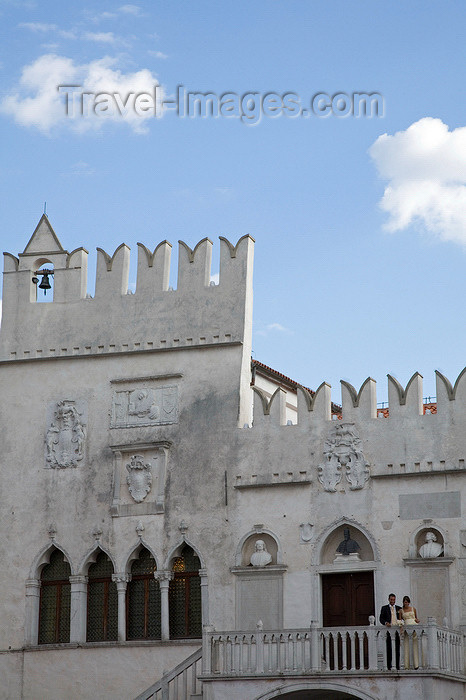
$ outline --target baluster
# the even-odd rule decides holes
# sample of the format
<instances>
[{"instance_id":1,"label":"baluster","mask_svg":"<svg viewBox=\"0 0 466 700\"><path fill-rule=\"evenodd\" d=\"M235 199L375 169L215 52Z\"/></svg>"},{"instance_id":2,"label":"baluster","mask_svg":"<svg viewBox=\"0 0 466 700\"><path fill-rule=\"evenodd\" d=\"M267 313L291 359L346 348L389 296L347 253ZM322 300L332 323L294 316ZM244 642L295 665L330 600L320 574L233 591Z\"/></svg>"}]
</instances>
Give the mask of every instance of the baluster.
<instances>
[{"instance_id":1,"label":"baluster","mask_svg":"<svg viewBox=\"0 0 466 700\"><path fill-rule=\"evenodd\" d=\"M319 635L318 628L318 624L316 620L311 621L310 632L309 647L310 645L310 667L311 671L316 671L320 670L322 665L321 640L324 645L325 641Z\"/></svg>"},{"instance_id":2,"label":"baluster","mask_svg":"<svg viewBox=\"0 0 466 700\"><path fill-rule=\"evenodd\" d=\"M335 670L339 669L341 663L342 670L347 670L347 633L342 635L339 631L336 637L336 649L338 658L335 658Z\"/></svg>"},{"instance_id":3,"label":"baluster","mask_svg":"<svg viewBox=\"0 0 466 700\"><path fill-rule=\"evenodd\" d=\"M186 669L184 671L183 669L182 679L183 683L182 681L183 696L187 698L188 696L188 677Z\"/></svg>"},{"instance_id":4,"label":"baluster","mask_svg":"<svg viewBox=\"0 0 466 700\"><path fill-rule=\"evenodd\" d=\"M359 668L363 670L365 666L364 659L364 633L360 633L359 635L358 633L359 651Z\"/></svg>"},{"instance_id":5,"label":"baluster","mask_svg":"<svg viewBox=\"0 0 466 700\"><path fill-rule=\"evenodd\" d=\"M292 648L292 665L293 663L292 669L295 673L297 670L297 652L296 637L290 633L289 637L291 642Z\"/></svg>"},{"instance_id":6,"label":"baluster","mask_svg":"<svg viewBox=\"0 0 466 700\"><path fill-rule=\"evenodd\" d=\"M247 639L247 672L250 673L252 672L252 642L253 638L251 634Z\"/></svg>"},{"instance_id":7,"label":"baluster","mask_svg":"<svg viewBox=\"0 0 466 700\"><path fill-rule=\"evenodd\" d=\"M239 650L239 664L238 669L240 674L242 674L244 670L243 647L244 635L241 635L239 639L238 652Z\"/></svg>"},{"instance_id":8,"label":"baluster","mask_svg":"<svg viewBox=\"0 0 466 700\"><path fill-rule=\"evenodd\" d=\"M256 637L256 673L263 673L264 669L264 643L263 634L259 631Z\"/></svg>"}]
</instances>

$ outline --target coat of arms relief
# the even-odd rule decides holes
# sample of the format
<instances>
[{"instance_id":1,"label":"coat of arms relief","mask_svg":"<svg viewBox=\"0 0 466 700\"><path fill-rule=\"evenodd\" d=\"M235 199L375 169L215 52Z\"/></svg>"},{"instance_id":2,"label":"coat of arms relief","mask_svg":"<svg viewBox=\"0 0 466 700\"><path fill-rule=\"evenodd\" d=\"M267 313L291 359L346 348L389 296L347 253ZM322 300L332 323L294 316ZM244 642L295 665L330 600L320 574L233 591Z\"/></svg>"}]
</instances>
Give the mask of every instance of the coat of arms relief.
<instances>
[{"instance_id":1,"label":"coat of arms relief","mask_svg":"<svg viewBox=\"0 0 466 700\"><path fill-rule=\"evenodd\" d=\"M353 423L339 422L333 426L325 443L324 456L324 461L318 468L318 479L326 491L335 492L344 475L350 486L350 490L358 490L363 488L369 477L369 466L362 452L362 443Z\"/></svg>"},{"instance_id":2,"label":"coat of arms relief","mask_svg":"<svg viewBox=\"0 0 466 700\"><path fill-rule=\"evenodd\" d=\"M45 440L46 446L46 460L49 467L54 468L60 468L77 467L78 463L83 459L86 434L86 427L74 401L62 400L57 403L51 424L47 431Z\"/></svg>"},{"instance_id":3,"label":"coat of arms relief","mask_svg":"<svg viewBox=\"0 0 466 700\"><path fill-rule=\"evenodd\" d=\"M150 463L144 461L143 455L135 455L131 457L130 463L126 464L126 468L128 472L126 479L129 491L133 499L137 503L142 502L146 497L151 489L152 481L152 473Z\"/></svg>"}]
</instances>

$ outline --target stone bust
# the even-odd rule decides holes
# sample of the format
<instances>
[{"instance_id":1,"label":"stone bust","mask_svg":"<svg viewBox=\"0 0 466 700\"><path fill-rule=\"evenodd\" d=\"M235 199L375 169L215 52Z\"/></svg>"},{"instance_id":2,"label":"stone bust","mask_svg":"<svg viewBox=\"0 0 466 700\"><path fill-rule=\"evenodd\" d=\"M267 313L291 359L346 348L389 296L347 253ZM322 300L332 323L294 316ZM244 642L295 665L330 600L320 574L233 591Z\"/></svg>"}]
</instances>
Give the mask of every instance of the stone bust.
<instances>
[{"instance_id":1,"label":"stone bust","mask_svg":"<svg viewBox=\"0 0 466 700\"><path fill-rule=\"evenodd\" d=\"M255 550L251 557L250 562L252 566L258 567L262 567L267 565L271 563L272 557L270 553L268 552L264 541L259 539L255 543Z\"/></svg>"},{"instance_id":2,"label":"stone bust","mask_svg":"<svg viewBox=\"0 0 466 700\"><path fill-rule=\"evenodd\" d=\"M338 545L337 552L344 556L356 553L360 550L360 545L354 540L350 539L350 532L349 528L344 528L344 540Z\"/></svg>"},{"instance_id":3,"label":"stone bust","mask_svg":"<svg viewBox=\"0 0 466 700\"><path fill-rule=\"evenodd\" d=\"M435 558L439 556L443 553L443 545L435 541L438 540L437 539L435 534L431 531L426 533L425 540L427 541L421 546L419 550L419 554L421 558Z\"/></svg>"}]
</instances>

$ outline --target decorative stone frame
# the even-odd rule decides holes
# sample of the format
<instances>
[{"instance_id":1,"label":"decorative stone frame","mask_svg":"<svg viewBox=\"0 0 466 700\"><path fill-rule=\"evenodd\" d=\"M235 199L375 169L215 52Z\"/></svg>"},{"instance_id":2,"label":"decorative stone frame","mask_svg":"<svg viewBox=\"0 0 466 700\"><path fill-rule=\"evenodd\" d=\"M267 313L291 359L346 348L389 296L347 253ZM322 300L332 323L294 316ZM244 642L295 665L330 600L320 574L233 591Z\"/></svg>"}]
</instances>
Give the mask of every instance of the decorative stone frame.
<instances>
[{"instance_id":1,"label":"decorative stone frame","mask_svg":"<svg viewBox=\"0 0 466 700\"><path fill-rule=\"evenodd\" d=\"M134 443L109 446L113 453L114 468L113 493L113 499L111 507L111 515L115 517L133 515L137 516L159 514L164 512L165 490L169 451L172 442L166 441L158 441L147 443ZM126 482L126 470L125 465L135 455L141 455L144 460L156 462L157 473L152 475L153 479L151 489L142 502L134 502L130 495Z\"/></svg>"},{"instance_id":2,"label":"decorative stone frame","mask_svg":"<svg viewBox=\"0 0 466 700\"><path fill-rule=\"evenodd\" d=\"M265 528L261 524L256 526L242 537L238 544L235 555L235 567L246 567L250 570L250 556L254 550L254 546L248 548L249 540L254 541L258 539L262 539L266 542L267 548L272 557L272 561L267 568L273 565L283 565L283 556L280 542L278 537L271 531Z\"/></svg>"},{"instance_id":3,"label":"decorative stone frame","mask_svg":"<svg viewBox=\"0 0 466 700\"><path fill-rule=\"evenodd\" d=\"M422 559L419 554L419 549L425 542L425 533L432 531L437 536L437 542L443 543L443 553L430 561L432 561L438 558L449 558L450 556L448 543L446 533L442 528L432 521L428 520L424 520L422 524L411 533L409 541L408 560Z\"/></svg>"},{"instance_id":4,"label":"decorative stone frame","mask_svg":"<svg viewBox=\"0 0 466 700\"><path fill-rule=\"evenodd\" d=\"M72 618L73 606L79 586L75 569L69 556L65 549L53 539L39 553L34 560L29 572L29 576L25 583L25 593L26 597L25 612L25 637L24 642L25 646L34 646L38 644L41 577L41 571L50 561L50 557L55 550L61 551L65 560L70 566L71 573L70 577L71 589L71 609L70 642L75 640L71 637L78 634L78 623Z\"/></svg>"},{"instance_id":5,"label":"decorative stone frame","mask_svg":"<svg viewBox=\"0 0 466 700\"><path fill-rule=\"evenodd\" d=\"M241 538L238 544L235 555L235 566L229 570L236 578L235 594L236 600L236 629L255 629L260 618L263 623L262 617L266 617L265 626L269 626L281 628L283 624L283 576L287 569L283 562L283 556L280 541L276 534L259 524ZM268 550L272 557L272 562L264 567L255 567L250 565L250 558L254 550L254 544L257 539L262 539L266 544ZM256 617L258 619L252 619L248 609L250 601L261 589L268 592L263 600L268 600L267 613L273 620L267 625L267 616L259 608ZM275 602L270 605L270 597L275 597Z\"/></svg>"},{"instance_id":6,"label":"decorative stone frame","mask_svg":"<svg viewBox=\"0 0 466 700\"><path fill-rule=\"evenodd\" d=\"M382 570L380 552L374 536L359 522L351 518L341 517L329 525L315 538L314 545L311 555L311 589L310 593L311 597L312 617L322 625L322 594L321 575L329 573L345 573L355 571L372 571L374 575L374 593L375 611L379 610L383 602L383 596L378 595L382 588ZM359 560L334 562L334 552L332 557L327 557L330 561L324 561L327 546L332 539L341 541L343 537L343 531L346 526L350 528L353 540L358 538L353 536L356 532L364 537L365 547L362 551L364 557Z\"/></svg>"},{"instance_id":7,"label":"decorative stone frame","mask_svg":"<svg viewBox=\"0 0 466 700\"><path fill-rule=\"evenodd\" d=\"M429 615L435 617L437 624L442 625L445 617L450 621L452 600L449 567L456 560L451 555L446 531L432 520L427 519L410 534L408 553L408 558L404 559L403 564L409 569L410 589L414 605L416 606L421 619ZM437 584L437 593L443 593L443 599L445 616L440 616L431 606L426 610L422 611L423 603L423 597L418 596L419 588L427 576L431 581L431 585ZM426 532L434 532L438 542L443 543L443 553L437 557L431 558L422 558L419 554L419 547L425 543L425 536ZM438 595L432 599L438 604L440 599Z\"/></svg>"},{"instance_id":8,"label":"decorative stone frame","mask_svg":"<svg viewBox=\"0 0 466 700\"><path fill-rule=\"evenodd\" d=\"M183 531L181 540L173 547L171 548L165 561L164 569L167 577L166 588L166 594L161 582L162 600L162 631L164 621L166 626L166 639L170 638L169 637L168 608L168 594L169 582L173 577L172 565L173 559L177 557L181 552L182 547L186 544L194 551L200 562L201 566L199 573L201 589L201 609L202 627L209 624L209 606L208 583L208 574L205 561L198 548L185 536ZM164 604L164 595L166 599Z\"/></svg>"}]
</instances>

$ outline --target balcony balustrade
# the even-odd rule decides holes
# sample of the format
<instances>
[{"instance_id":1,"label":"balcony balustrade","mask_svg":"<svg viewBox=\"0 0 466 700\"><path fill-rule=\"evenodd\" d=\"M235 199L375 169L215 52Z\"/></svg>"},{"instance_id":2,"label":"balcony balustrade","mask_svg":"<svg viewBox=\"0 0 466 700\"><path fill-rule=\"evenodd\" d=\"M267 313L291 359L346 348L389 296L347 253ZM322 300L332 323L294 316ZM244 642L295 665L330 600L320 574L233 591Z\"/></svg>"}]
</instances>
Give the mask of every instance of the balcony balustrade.
<instances>
[{"instance_id":1,"label":"balcony balustrade","mask_svg":"<svg viewBox=\"0 0 466 700\"><path fill-rule=\"evenodd\" d=\"M465 675L464 634L438 625L433 618L428 618L428 625L419 625L402 628L376 626L372 624L365 627L319 627L313 622L309 629L262 630L260 623L255 631L218 632L211 627L204 628L203 645L203 677L240 677L325 674L351 673L358 675L397 671L396 667L398 658L401 673L424 672L450 674L461 676ZM389 645L392 651L393 670L388 669L387 656Z\"/></svg>"}]
</instances>

